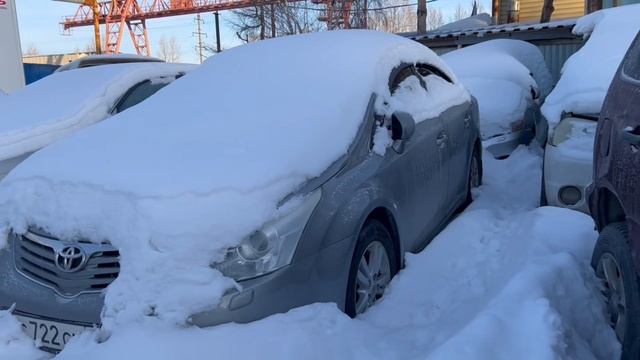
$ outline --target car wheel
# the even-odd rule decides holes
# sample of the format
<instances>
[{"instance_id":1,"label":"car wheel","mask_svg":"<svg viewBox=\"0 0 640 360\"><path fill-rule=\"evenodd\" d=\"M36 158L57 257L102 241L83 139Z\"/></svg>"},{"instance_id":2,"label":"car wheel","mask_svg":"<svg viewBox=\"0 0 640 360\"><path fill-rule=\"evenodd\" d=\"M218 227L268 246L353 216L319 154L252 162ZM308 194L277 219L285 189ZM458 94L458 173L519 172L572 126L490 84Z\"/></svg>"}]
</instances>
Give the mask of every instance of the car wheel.
<instances>
[{"instance_id":1,"label":"car wheel","mask_svg":"<svg viewBox=\"0 0 640 360\"><path fill-rule=\"evenodd\" d=\"M631 251L628 242L628 231L625 223L621 222L607 225L602 231L595 246L591 264L597 275L603 282L603 294L606 300L608 319L615 332L618 339L622 344L622 354L621 359L631 359L635 360L640 358L640 304L639 281L631 255Z\"/></svg>"},{"instance_id":2,"label":"car wheel","mask_svg":"<svg viewBox=\"0 0 640 360\"><path fill-rule=\"evenodd\" d=\"M472 189L477 188L482 184L482 164L479 151L474 148L469 169L468 178L468 189L465 204L465 206L470 204L472 201Z\"/></svg>"},{"instance_id":3,"label":"car wheel","mask_svg":"<svg viewBox=\"0 0 640 360\"><path fill-rule=\"evenodd\" d=\"M383 295L389 283L398 270L398 265L391 236L387 228L380 222L372 219L367 221L361 230L351 263L346 298L345 311L351 318L363 313L378 301Z\"/></svg>"}]
</instances>

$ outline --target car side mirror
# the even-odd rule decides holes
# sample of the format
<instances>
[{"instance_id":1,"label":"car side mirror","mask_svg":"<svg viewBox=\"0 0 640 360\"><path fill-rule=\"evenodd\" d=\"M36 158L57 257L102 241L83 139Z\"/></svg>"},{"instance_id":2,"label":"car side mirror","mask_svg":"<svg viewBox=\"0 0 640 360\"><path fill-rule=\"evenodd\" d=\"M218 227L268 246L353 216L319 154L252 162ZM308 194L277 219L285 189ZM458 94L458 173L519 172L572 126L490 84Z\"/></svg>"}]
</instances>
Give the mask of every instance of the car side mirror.
<instances>
[{"instance_id":1,"label":"car side mirror","mask_svg":"<svg viewBox=\"0 0 640 360\"><path fill-rule=\"evenodd\" d=\"M394 112L391 118L391 135L393 142L392 147L396 153L401 154L404 150L404 145L406 141L412 137L415 131L415 121L411 114L404 112L396 111L398 112Z\"/></svg>"}]
</instances>

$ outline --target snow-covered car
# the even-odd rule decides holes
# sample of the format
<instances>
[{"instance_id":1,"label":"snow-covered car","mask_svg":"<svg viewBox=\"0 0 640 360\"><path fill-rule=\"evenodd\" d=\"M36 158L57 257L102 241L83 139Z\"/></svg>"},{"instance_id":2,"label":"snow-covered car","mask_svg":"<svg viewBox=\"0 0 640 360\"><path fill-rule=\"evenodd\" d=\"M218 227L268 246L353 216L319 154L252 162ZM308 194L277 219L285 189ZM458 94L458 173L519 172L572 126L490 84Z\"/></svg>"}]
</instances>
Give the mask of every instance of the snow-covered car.
<instances>
[{"instance_id":1,"label":"snow-covered car","mask_svg":"<svg viewBox=\"0 0 640 360\"><path fill-rule=\"evenodd\" d=\"M561 78L556 86L546 99L541 109L543 114L549 123L549 140L545 147L541 194L541 204L570 208L587 213L588 207L585 198L585 190L593 180L593 146L598 117L609 86L619 65L634 37L640 29L640 22L636 21L640 13L640 6L632 5L599 11L580 18L573 29L574 34L587 37L587 41L581 49L570 57L563 66Z\"/></svg>"},{"instance_id":2,"label":"snow-covered car","mask_svg":"<svg viewBox=\"0 0 640 360\"><path fill-rule=\"evenodd\" d=\"M105 65L113 64L130 63L164 62L164 60L158 58L146 56L130 54L101 54L97 55L88 55L57 68L55 72L62 72L75 69Z\"/></svg>"},{"instance_id":3,"label":"snow-covered car","mask_svg":"<svg viewBox=\"0 0 640 360\"><path fill-rule=\"evenodd\" d=\"M66 136L136 105L191 69L191 65L183 65L148 63L146 64L129 64L111 65L53 74L15 92L9 96L0 97L0 112L2 116L0 123L0 180L19 163L36 151Z\"/></svg>"},{"instance_id":4,"label":"snow-covered car","mask_svg":"<svg viewBox=\"0 0 640 360\"><path fill-rule=\"evenodd\" d=\"M527 144L536 137L538 130L546 133L546 124L540 113L539 103L551 91L551 76L541 52L536 46L524 41L508 39L498 39L484 42L447 53L443 58L471 93L477 99L480 113L480 126L483 145L495 158L505 158L520 144Z\"/></svg>"},{"instance_id":5,"label":"snow-covered car","mask_svg":"<svg viewBox=\"0 0 640 360\"><path fill-rule=\"evenodd\" d=\"M382 297L389 282L403 264L405 251L420 251L471 197L471 189L481 184L482 170L477 104L443 61L428 48L405 38L380 32L352 30L315 33L267 40L234 48L217 56L136 107L43 150L17 167L0 185L0 211L8 211L11 231L6 249L0 251L0 309L11 307L33 336L49 340L48 347L59 350L70 337L54 346L39 326L54 327L59 333L74 334L101 322L103 327L149 315L170 322L209 326L227 322L247 322L313 302L332 302L352 317L362 313ZM341 56L358 48L357 57Z\"/></svg>"}]
</instances>

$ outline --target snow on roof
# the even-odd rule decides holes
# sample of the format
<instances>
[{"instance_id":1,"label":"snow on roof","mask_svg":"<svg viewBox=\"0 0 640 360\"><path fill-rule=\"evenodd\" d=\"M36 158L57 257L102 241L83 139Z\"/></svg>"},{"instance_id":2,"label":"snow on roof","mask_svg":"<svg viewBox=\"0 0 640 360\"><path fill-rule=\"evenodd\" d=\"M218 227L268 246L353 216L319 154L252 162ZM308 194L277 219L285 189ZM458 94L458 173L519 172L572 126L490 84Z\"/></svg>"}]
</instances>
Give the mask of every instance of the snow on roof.
<instances>
[{"instance_id":1,"label":"snow on roof","mask_svg":"<svg viewBox=\"0 0 640 360\"><path fill-rule=\"evenodd\" d=\"M492 24L492 20L491 15L486 13L482 13L477 15L472 16L440 26L435 31L443 32L450 31L461 31L470 29L474 29L488 26Z\"/></svg>"},{"instance_id":2,"label":"snow on roof","mask_svg":"<svg viewBox=\"0 0 640 360\"><path fill-rule=\"evenodd\" d=\"M132 63L128 64L108 65L52 74L13 93L0 99L0 161L34 151L86 126L105 119L118 99L133 85L150 78L173 75L190 70L194 66L169 64Z\"/></svg>"},{"instance_id":3,"label":"snow on roof","mask_svg":"<svg viewBox=\"0 0 640 360\"><path fill-rule=\"evenodd\" d=\"M599 113L609 86L621 61L633 39L640 29L640 4L635 4L598 11L580 18L573 29L574 34L584 36L588 39L584 46L566 61L562 70L562 75L557 85L547 98L542 108L542 112L551 125L550 129L559 122L562 112L593 113Z\"/></svg>"},{"instance_id":4,"label":"snow on roof","mask_svg":"<svg viewBox=\"0 0 640 360\"><path fill-rule=\"evenodd\" d=\"M267 40L230 49L209 59L201 66L141 104L34 154L4 179L0 195L4 220L21 232L29 224L37 224L57 236L67 239L82 237L96 241L109 240L120 250L122 270L118 278L107 290L105 317L120 320L152 311L162 318L180 322L194 312L214 305L231 282L209 267L210 262L222 256L222 249L236 244L276 215L279 202L307 180L318 176L330 165L346 153L357 132L372 94L378 94L376 108L386 112L385 99L389 99L388 74L400 63L424 62L439 67L455 81L455 77L437 55L419 43L397 36L373 31L352 30L314 33Z\"/></svg>"},{"instance_id":5,"label":"snow on roof","mask_svg":"<svg viewBox=\"0 0 640 360\"><path fill-rule=\"evenodd\" d=\"M442 57L458 76L460 80L478 100L480 115L481 134L484 139L510 131L512 123L522 119L529 103L533 100L531 89L539 89L543 97L550 91L552 80L540 50L535 46L524 41L507 39L499 39L484 42L447 53Z\"/></svg>"}]
</instances>

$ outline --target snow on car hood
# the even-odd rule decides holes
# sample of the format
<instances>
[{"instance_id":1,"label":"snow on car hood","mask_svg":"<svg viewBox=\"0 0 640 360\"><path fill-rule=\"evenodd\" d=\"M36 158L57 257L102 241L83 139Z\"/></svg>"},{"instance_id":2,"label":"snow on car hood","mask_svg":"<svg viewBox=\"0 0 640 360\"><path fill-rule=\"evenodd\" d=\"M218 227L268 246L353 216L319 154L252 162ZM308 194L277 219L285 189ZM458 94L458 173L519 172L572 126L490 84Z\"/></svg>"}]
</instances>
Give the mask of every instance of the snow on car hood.
<instances>
[{"instance_id":1,"label":"snow on car hood","mask_svg":"<svg viewBox=\"0 0 640 360\"><path fill-rule=\"evenodd\" d=\"M531 92L532 88L540 92L542 96L546 95L551 87L551 76L545 64L543 56L535 46L520 40L501 39L488 41L461 49L453 51L443 55L443 59L453 70L464 85L478 101L481 133L483 140L511 131L511 123L522 120L528 106L533 100Z\"/></svg>"},{"instance_id":2,"label":"snow on car hood","mask_svg":"<svg viewBox=\"0 0 640 360\"><path fill-rule=\"evenodd\" d=\"M149 78L173 75L191 70L193 65L165 64L144 64L136 63L92 67L50 75L8 96L0 97L0 161L34 151L53 142L70 133L106 118L118 99L130 87Z\"/></svg>"},{"instance_id":3,"label":"snow on car hood","mask_svg":"<svg viewBox=\"0 0 640 360\"><path fill-rule=\"evenodd\" d=\"M584 46L567 60L562 69L562 75L557 85L547 98L541 109L543 114L549 122L550 131L560 121L562 112L589 113L599 113L610 84L620 63L633 39L640 29L640 4L624 6L598 11L580 18L573 29L574 34L589 37Z\"/></svg>"},{"instance_id":4,"label":"snow on car hood","mask_svg":"<svg viewBox=\"0 0 640 360\"><path fill-rule=\"evenodd\" d=\"M333 162L346 153L359 128L372 93L379 94L377 108L386 112L389 97L388 74L400 63L424 62L443 68L455 82L455 77L432 51L416 42L381 32L352 30L315 33L268 40L234 48L212 57L206 63L139 105L42 150L17 167L3 182L0 191L0 202L5 221L18 231L24 231L29 224L36 224L56 236L66 239L84 238L96 241L108 240L121 251L121 270L119 278L107 289L103 319L107 325L149 314L180 324L191 313L215 306L221 295L233 283L208 265L222 256L222 249L235 245L277 214L278 203L304 182L319 175Z\"/></svg>"}]
</instances>

